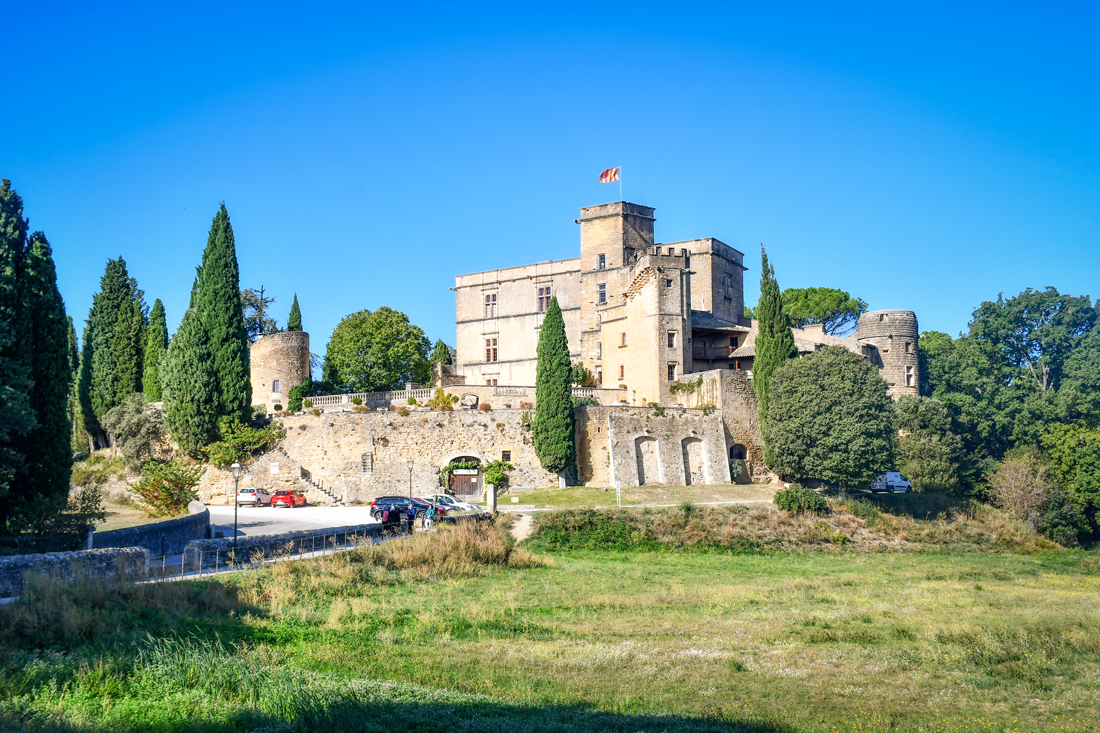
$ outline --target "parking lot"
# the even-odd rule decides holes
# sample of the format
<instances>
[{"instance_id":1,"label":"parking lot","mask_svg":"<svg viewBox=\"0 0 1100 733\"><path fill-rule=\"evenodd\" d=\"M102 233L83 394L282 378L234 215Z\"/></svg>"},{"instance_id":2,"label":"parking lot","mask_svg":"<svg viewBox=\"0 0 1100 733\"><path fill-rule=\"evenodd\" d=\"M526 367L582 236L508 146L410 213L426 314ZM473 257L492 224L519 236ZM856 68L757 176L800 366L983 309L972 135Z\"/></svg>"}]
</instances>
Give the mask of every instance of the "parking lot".
<instances>
[{"instance_id":1,"label":"parking lot","mask_svg":"<svg viewBox=\"0 0 1100 733\"><path fill-rule=\"evenodd\" d=\"M238 530L241 535L247 536L265 534L276 534L290 531L315 530L337 527L375 523L370 514L370 507L365 505L340 507L318 506L309 506L293 508L241 507L238 511ZM234 509L232 505L227 506L209 505L210 522L227 537L233 537Z\"/></svg>"}]
</instances>

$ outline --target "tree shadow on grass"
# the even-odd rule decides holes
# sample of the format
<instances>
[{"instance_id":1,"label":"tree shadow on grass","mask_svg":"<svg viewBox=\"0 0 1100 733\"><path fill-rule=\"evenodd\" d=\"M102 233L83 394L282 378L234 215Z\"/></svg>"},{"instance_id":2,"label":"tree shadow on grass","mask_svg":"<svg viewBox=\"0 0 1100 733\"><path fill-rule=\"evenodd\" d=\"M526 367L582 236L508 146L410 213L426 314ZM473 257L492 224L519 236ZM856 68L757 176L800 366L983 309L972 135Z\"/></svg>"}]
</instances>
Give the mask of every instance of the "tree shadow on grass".
<instances>
[{"instance_id":1,"label":"tree shadow on grass","mask_svg":"<svg viewBox=\"0 0 1100 733\"><path fill-rule=\"evenodd\" d=\"M971 500L940 492L918 493L873 494L867 490L860 491L849 491L849 498L864 500L874 504L880 511L897 516L907 516L917 520L930 520L942 516L952 518L957 515L965 515L971 513Z\"/></svg>"},{"instance_id":2,"label":"tree shadow on grass","mask_svg":"<svg viewBox=\"0 0 1100 733\"><path fill-rule=\"evenodd\" d=\"M346 699L322 705L303 706L289 715L272 716L243 711L219 720L175 720L152 724L140 721L127 725L116 722L106 725L92 723L77 725L38 720L11 710L0 712L0 733L51 731L62 733L93 733L138 730L159 733L212 733L226 731L264 731L270 733L291 733L321 731L328 733L442 733L453 730L522 733L579 733L590 731L621 733L796 733L796 729L782 725L747 720L719 713L713 718L698 718L660 714L626 715L600 711L583 706L528 707L489 701L466 702L461 704L399 701L362 701Z\"/></svg>"}]
</instances>

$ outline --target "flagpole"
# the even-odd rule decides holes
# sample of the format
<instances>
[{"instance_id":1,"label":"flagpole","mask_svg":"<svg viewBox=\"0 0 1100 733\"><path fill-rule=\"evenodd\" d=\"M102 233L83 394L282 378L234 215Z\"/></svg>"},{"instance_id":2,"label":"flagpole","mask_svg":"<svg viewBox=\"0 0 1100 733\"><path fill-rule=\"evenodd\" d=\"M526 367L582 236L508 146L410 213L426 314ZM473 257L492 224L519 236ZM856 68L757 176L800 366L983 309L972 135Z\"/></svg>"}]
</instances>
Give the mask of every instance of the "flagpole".
<instances>
[{"instance_id":1,"label":"flagpole","mask_svg":"<svg viewBox=\"0 0 1100 733\"><path fill-rule=\"evenodd\" d=\"M623 201L622 186L622 167L620 164L619 168L619 172L620 194L620 201Z\"/></svg>"}]
</instances>

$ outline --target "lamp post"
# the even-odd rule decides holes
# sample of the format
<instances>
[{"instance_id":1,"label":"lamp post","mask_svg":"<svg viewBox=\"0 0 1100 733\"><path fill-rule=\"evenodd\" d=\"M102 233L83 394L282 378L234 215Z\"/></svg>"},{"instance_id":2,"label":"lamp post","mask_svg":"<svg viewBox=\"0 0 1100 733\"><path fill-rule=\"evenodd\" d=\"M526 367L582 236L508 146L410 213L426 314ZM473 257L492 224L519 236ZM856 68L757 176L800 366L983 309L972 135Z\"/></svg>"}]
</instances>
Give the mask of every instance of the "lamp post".
<instances>
[{"instance_id":1,"label":"lamp post","mask_svg":"<svg viewBox=\"0 0 1100 733\"><path fill-rule=\"evenodd\" d=\"M236 551L237 545L238 514L239 504L238 500L239 494L239 479L243 471L242 465L238 462L234 462L230 468L235 481L234 496L234 551Z\"/></svg>"},{"instance_id":2,"label":"lamp post","mask_svg":"<svg viewBox=\"0 0 1100 733\"><path fill-rule=\"evenodd\" d=\"M412 480L412 475L414 460L410 458L407 462L408 467L409 471L409 495L410 501L413 497Z\"/></svg>"}]
</instances>

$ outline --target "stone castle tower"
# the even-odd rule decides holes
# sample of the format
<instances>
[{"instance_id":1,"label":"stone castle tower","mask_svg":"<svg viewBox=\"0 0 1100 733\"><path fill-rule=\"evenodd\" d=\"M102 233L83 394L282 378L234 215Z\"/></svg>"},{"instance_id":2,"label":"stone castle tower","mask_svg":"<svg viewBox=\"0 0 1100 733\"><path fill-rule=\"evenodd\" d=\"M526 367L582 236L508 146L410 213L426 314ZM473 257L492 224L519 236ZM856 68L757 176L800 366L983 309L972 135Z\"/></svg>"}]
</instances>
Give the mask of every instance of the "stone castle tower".
<instances>
[{"instance_id":1,"label":"stone castle tower","mask_svg":"<svg viewBox=\"0 0 1100 733\"><path fill-rule=\"evenodd\" d=\"M250 377L254 404L265 404L270 413L276 404L286 408L290 389L304 382L310 375L310 354L309 333L302 331L285 331L260 336L250 347Z\"/></svg>"},{"instance_id":2,"label":"stone castle tower","mask_svg":"<svg viewBox=\"0 0 1100 733\"><path fill-rule=\"evenodd\" d=\"M865 313L860 316L855 336L866 357L881 370L882 375L889 385L889 394L895 399L908 394L915 395L919 394L918 327L916 313L905 310L883 310Z\"/></svg>"}]
</instances>

